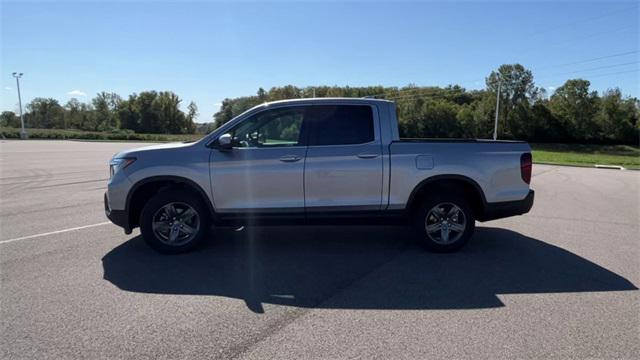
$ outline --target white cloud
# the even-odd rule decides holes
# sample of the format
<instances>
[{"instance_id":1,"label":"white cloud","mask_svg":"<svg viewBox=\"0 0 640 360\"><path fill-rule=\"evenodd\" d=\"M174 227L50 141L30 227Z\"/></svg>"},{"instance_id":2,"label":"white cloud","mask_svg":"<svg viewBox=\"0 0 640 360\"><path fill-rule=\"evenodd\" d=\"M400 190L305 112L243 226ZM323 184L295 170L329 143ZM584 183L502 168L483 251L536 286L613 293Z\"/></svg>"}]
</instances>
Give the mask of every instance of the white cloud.
<instances>
[{"instance_id":1,"label":"white cloud","mask_svg":"<svg viewBox=\"0 0 640 360\"><path fill-rule=\"evenodd\" d=\"M213 104L213 105L217 107L221 107L222 105L222 103L221 102Z\"/></svg>"},{"instance_id":2,"label":"white cloud","mask_svg":"<svg viewBox=\"0 0 640 360\"><path fill-rule=\"evenodd\" d=\"M552 86L548 86L547 89L551 91L555 91L556 89L556 87Z\"/></svg>"},{"instance_id":3,"label":"white cloud","mask_svg":"<svg viewBox=\"0 0 640 360\"><path fill-rule=\"evenodd\" d=\"M12 90L12 88L8 86L5 86L4 89L7 90Z\"/></svg>"},{"instance_id":4,"label":"white cloud","mask_svg":"<svg viewBox=\"0 0 640 360\"><path fill-rule=\"evenodd\" d=\"M86 93L82 91L78 90L73 90L69 92L68 91L67 95L77 97L82 97L86 96Z\"/></svg>"}]
</instances>

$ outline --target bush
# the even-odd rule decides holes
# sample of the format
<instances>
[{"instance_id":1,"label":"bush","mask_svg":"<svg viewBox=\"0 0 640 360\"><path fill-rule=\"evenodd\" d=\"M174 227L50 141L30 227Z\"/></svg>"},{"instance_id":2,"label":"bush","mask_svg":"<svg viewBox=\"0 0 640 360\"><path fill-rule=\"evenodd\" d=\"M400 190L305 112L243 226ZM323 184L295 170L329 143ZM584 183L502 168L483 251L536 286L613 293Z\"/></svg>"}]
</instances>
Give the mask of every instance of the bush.
<instances>
[{"instance_id":1,"label":"bush","mask_svg":"<svg viewBox=\"0 0 640 360\"><path fill-rule=\"evenodd\" d=\"M47 129L27 129L28 135L30 139L61 139L78 140L129 141L144 141L157 142L180 141L190 141L199 139L203 135L183 135L161 134L139 134L129 130L114 130L107 132L98 132L75 130ZM0 138L13 139L20 139L20 129L16 128L0 127Z\"/></svg>"}]
</instances>

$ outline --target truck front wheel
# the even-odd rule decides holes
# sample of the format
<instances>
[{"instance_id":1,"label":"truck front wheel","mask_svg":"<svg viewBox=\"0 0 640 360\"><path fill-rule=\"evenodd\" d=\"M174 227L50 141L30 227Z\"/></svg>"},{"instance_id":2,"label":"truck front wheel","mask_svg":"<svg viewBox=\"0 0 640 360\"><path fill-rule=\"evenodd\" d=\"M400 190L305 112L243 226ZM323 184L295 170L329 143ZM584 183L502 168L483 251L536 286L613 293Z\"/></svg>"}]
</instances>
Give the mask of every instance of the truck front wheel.
<instances>
[{"instance_id":1,"label":"truck front wheel","mask_svg":"<svg viewBox=\"0 0 640 360\"><path fill-rule=\"evenodd\" d=\"M206 207L199 198L190 192L179 190L167 190L159 193L152 197L142 210L140 221L141 232L144 239L152 248L163 253L184 253L196 247L206 235L210 222Z\"/></svg>"},{"instance_id":2,"label":"truck front wheel","mask_svg":"<svg viewBox=\"0 0 640 360\"><path fill-rule=\"evenodd\" d=\"M463 198L456 195L441 194L428 196L415 214L414 225L416 231L419 237L430 250L437 252L452 252L457 250L464 246L472 236L475 228L475 218L472 210L468 202Z\"/></svg>"}]
</instances>

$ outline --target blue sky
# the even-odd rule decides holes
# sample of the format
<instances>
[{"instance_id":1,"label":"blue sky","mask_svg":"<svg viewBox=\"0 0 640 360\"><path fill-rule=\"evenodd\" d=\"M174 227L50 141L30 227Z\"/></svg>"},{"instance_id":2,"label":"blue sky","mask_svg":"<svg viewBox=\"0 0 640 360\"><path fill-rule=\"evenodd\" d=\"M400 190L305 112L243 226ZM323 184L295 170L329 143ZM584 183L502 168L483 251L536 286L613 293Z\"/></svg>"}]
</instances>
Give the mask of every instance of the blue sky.
<instances>
[{"instance_id":1,"label":"blue sky","mask_svg":"<svg viewBox=\"0 0 640 360\"><path fill-rule=\"evenodd\" d=\"M533 71L537 85L552 90L569 78L587 78L595 91L619 86L626 95L639 96L639 15L638 2L421 2L324 2L110 2L2 2L0 10L1 34L1 88L0 110L17 110L17 97L11 71L25 72L21 85L24 104L35 97L53 97L64 103L73 96L87 102L99 91L114 91L123 96L149 89L175 91L183 100L183 109L192 99L201 108L199 122L208 122L223 98L254 94L257 89L290 84L301 86L325 85L356 86L371 85L402 86L407 84L436 85L458 84L471 89L484 87L484 78L501 64L518 62Z\"/></svg>"}]
</instances>

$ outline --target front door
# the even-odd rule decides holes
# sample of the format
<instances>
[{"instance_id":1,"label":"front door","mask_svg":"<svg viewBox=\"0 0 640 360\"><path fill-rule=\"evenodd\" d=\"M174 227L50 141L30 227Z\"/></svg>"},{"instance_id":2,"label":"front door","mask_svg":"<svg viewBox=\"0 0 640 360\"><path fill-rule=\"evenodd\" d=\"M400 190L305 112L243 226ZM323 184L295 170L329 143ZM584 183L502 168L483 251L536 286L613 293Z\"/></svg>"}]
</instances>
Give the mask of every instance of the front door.
<instances>
[{"instance_id":1,"label":"front door","mask_svg":"<svg viewBox=\"0 0 640 360\"><path fill-rule=\"evenodd\" d=\"M303 126L304 120L304 107L286 107L266 110L247 118L228 132L232 135L233 149L227 150L214 149L211 159L212 188L216 211L221 212L239 212L304 211L304 168L306 148Z\"/></svg>"}]
</instances>

